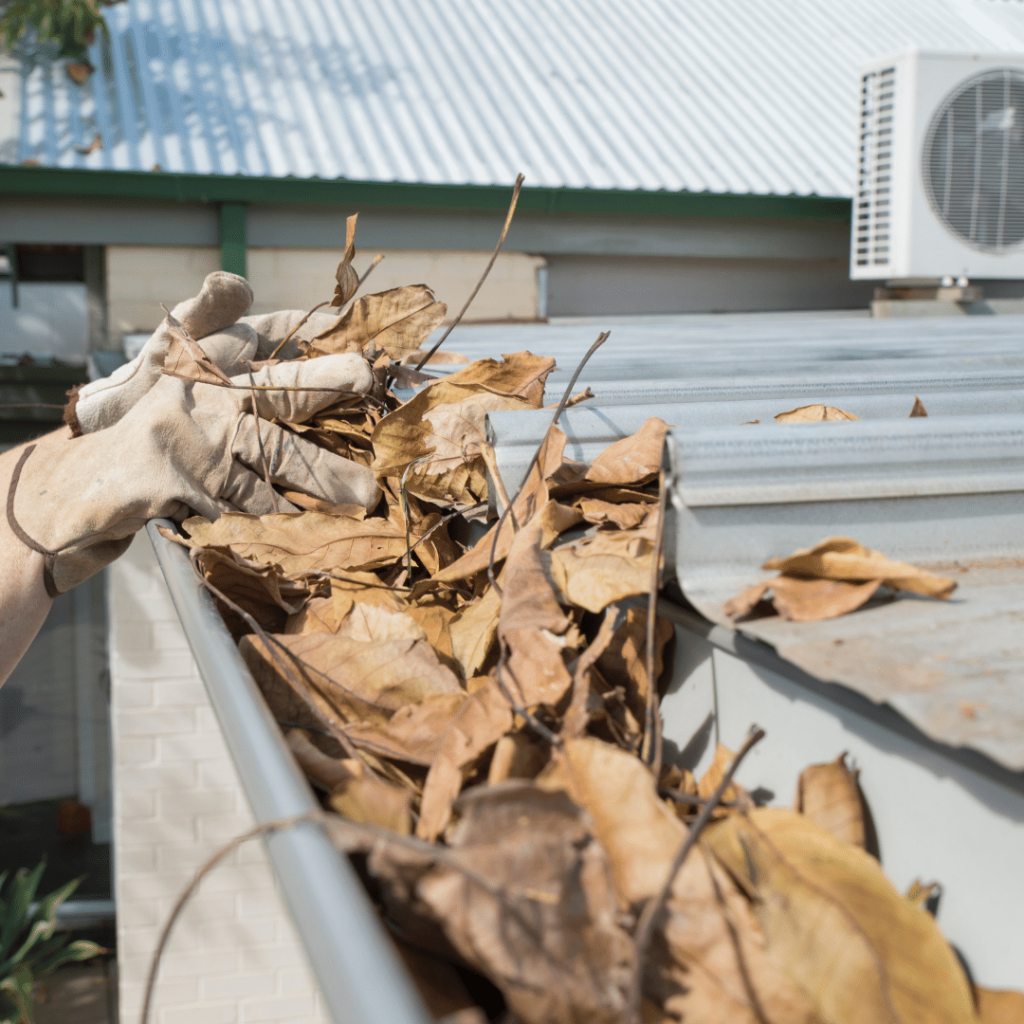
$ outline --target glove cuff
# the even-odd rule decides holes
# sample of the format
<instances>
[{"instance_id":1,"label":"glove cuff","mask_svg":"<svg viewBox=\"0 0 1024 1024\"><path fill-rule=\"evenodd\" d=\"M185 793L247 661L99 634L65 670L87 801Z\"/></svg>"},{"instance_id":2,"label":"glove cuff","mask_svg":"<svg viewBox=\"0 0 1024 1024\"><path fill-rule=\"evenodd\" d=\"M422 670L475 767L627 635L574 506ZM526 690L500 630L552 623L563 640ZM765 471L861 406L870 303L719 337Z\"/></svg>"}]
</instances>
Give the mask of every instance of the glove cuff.
<instances>
[{"instance_id":1,"label":"glove cuff","mask_svg":"<svg viewBox=\"0 0 1024 1024\"><path fill-rule=\"evenodd\" d=\"M79 421L77 413L77 409L79 393L83 386L81 383L72 387L67 393L67 402L64 408L62 418L64 423L71 429L72 437L78 437L83 436L84 432Z\"/></svg>"}]
</instances>

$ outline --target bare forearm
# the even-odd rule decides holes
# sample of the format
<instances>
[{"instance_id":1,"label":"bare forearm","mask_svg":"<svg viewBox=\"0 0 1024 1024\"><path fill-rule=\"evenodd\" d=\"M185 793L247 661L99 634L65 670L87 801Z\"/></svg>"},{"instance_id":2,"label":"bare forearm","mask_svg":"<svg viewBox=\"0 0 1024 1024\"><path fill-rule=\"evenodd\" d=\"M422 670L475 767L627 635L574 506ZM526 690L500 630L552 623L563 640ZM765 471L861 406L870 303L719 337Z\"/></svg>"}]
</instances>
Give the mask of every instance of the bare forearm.
<instances>
[{"instance_id":1,"label":"bare forearm","mask_svg":"<svg viewBox=\"0 0 1024 1024\"><path fill-rule=\"evenodd\" d=\"M46 592L43 580L43 556L27 547L12 531L5 511L12 473L22 451L22 447L0 454L0 563L0 685L9 676L38 632L53 602ZM41 439L37 443L61 443L69 436L65 428ZM55 508L54 515L61 514Z\"/></svg>"}]
</instances>

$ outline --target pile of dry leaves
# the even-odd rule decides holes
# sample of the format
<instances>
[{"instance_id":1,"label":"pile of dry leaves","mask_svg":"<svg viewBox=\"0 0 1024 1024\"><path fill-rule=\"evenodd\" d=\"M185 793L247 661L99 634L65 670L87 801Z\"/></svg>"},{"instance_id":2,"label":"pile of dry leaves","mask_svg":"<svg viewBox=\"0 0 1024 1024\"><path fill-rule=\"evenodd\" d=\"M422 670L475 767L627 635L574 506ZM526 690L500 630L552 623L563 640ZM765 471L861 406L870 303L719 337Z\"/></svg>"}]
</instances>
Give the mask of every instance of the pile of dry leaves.
<instances>
[{"instance_id":1,"label":"pile of dry leaves","mask_svg":"<svg viewBox=\"0 0 1024 1024\"><path fill-rule=\"evenodd\" d=\"M655 418L586 465L565 458L565 434L553 423L518 494L504 495L483 428L488 411L545 408L545 383L555 361L526 352L473 362L400 402L391 388L418 380L407 367L446 312L423 285L361 297L326 331L304 345L300 359L338 351L363 351L381 384L369 397L347 397L299 429L306 438L374 468L385 495L373 511L304 500L304 513L190 519L183 524L193 556L301 766L323 794L338 844L352 855L435 1015L465 1022L486 1020L463 985L475 970L501 990L509 1021L556 1022L931 1022L1020 1019L1024 996L974 991L925 906L929 889L898 894L865 846L865 812L855 776L842 759L804 771L797 810L760 807L730 777L738 759L722 747L703 779L661 761L656 691L672 660L673 627L647 614L664 513L658 487L665 423ZM179 352L175 373L201 375L201 356ZM357 284L342 266L336 305L350 300Z\"/></svg>"}]
</instances>

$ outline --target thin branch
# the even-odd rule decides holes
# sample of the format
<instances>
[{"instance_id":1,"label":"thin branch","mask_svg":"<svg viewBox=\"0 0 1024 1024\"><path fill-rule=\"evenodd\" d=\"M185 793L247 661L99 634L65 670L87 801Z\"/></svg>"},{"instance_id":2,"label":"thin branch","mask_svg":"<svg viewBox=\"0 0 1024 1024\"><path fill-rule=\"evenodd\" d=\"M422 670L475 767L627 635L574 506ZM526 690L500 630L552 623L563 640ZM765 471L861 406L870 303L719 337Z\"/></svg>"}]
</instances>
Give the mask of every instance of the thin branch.
<instances>
[{"instance_id":1,"label":"thin branch","mask_svg":"<svg viewBox=\"0 0 1024 1024\"><path fill-rule=\"evenodd\" d=\"M661 555L663 545L667 503L667 488L666 474L662 468L659 478L659 499L657 511L657 522L648 596L646 640L646 665L647 685L644 742L642 750L655 778L660 777L662 757L662 732L655 674L655 658L654 654Z\"/></svg>"},{"instance_id":2,"label":"thin branch","mask_svg":"<svg viewBox=\"0 0 1024 1024\"><path fill-rule=\"evenodd\" d=\"M494 251L479 281L453 322L449 326L437 343L422 357L414 369L418 372L438 350L461 320L478 293L494 264L502 248L514 215L520 192L525 176L520 173L515 182L511 201L501 234Z\"/></svg>"},{"instance_id":3,"label":"thin branch","mask_svg":"<svg viewBox=\"0 0 1024 1024\"><path fill-rule=\"evenodd\" d=\"M280 513L280 507L278 495L272 483L261 432L259 414L255 390L255 383L252 370L248 369L250 385L258 446L265 481L270 492L275 513Z\"/></svg>"},{"instance_id":4,"label":"thin branch","mask_svg":"<svg viewBox=\"0 0 1024 1024\"><path fill-rule=\"evenodd\" d=\"M711 802L711 798L706 798L694 795L688 794L666 787L659 786L657 790L658 794L671 800L691 806L703 806ZM718 800L718 806L727 807L736 806L736 802L732 801Z\"/></svg>"},{"instance_id":5,"label":"thin branch","mask_svg":"<svg viewBox=\"0 0 1024 1024\"><path fill-rule=\"evenodd\" d=\"M753 725L743 745L733 760L716 789L691 826L673 861L661 891L647 902L640 916L634 936L636 954L635 971L631 983L625 1019L633 1024L640 1024L640 1012L644 964L657 921L665 906L673 884L688 855L699 839L701 833L713 815L740 764L752 747L764 737L765 731Z\"/></svg>"},{"instance_id":6,"label":"thin branch","mask_svg":"<svg viewBox=\"0 0 1024 1024\"><path fill-rule=\"evenodd\" d=\"M500 517L494 532L488 567L488 579L500 597L503 593L496 580L494 569L498 539L507 516L513 514L513 530L519 530L512 509L516 500L528 481L533 470L537 465L546 440L552 428L556 426L560 417L571 397L573 389L582 371L592 356L607 341L611 331L605 331L600 333L577 367L566 389L543 439L533 455L525 473L522 483Z\"/></svg>"},{"instance_id":7,"label":"thin branch","mask_svg":"<svg viewBox=\"0 0 1024 1024\"><path fill-rule=\"evenodd\" d=\"M292 828L299 824L320 822L324 816L318 812L310 812L264 823L233 839L221 847L200 866L189 883L179 896L162 930L151 960L146 982L139 1024L147 1024L158 970L173 928L182 911L195 893L204 878L231 853L245 842L268 833Z\"/></svg>"},{"instance_id":8,"label":"thin branch","mask_svg":"<svg viewBox=\"0 0 1024 1024\"><path fill-rule=\"evenodd\" d=\"M359 279L358 284L360 288L373 271L386 257L382 254L378 254L373 260L371 264Z\"/></svg>"},{"instance_id":9,"label":"thin branch","mask_svg":"<svg viewBox=\"0 0 1024 1024\"><path fill-rule=\"evenodd\" d=\"M310 318L315 312L324 306L329 304L332 300L328 299L315 306L307 313L302 318L288 333L278 344L271 353L268 359L275 359L280 351L295 334Z\"/></svg>"}]
</instances>

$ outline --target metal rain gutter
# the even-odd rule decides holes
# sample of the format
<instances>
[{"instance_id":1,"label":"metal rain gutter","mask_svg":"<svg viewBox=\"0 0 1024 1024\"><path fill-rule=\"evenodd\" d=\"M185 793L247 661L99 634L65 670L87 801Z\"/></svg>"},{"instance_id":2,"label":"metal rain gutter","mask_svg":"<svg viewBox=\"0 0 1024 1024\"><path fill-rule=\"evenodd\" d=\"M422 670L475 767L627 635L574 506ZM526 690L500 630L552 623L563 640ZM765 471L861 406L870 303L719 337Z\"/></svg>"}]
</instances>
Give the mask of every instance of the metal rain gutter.
<instances>
[{"instance_id":1,"label":"metal rain gutter","mask_svg":"<svg viewBox=\"0 0 1024 1024\"><path fill-rule=\"evenodd\" d=\"M310 822L271 834L263 840L288 906L335 1024L428 1024L430 1019L348 860L334 847L321 825ZM147 529L176 609L258 824L320 810L209 594L197 583L186 551L157 532L160 525L174 528L168 521L153 520Z\"/></svg>"}]
</instances>

